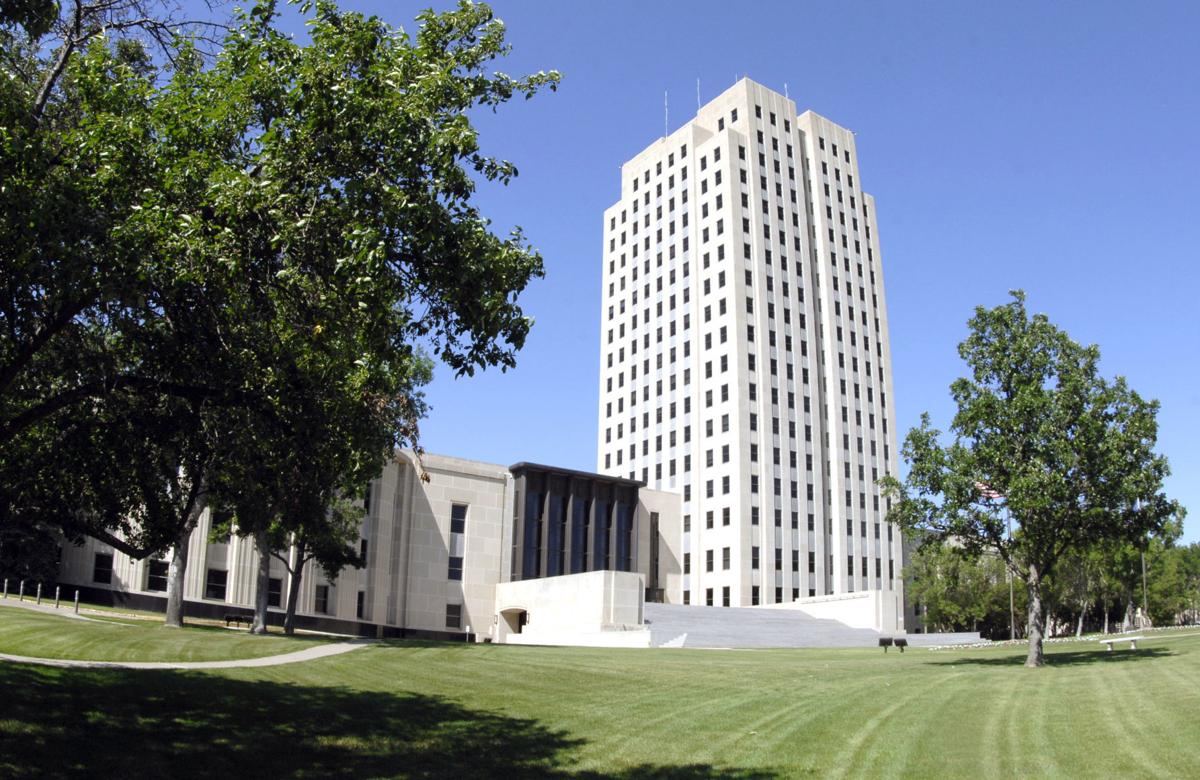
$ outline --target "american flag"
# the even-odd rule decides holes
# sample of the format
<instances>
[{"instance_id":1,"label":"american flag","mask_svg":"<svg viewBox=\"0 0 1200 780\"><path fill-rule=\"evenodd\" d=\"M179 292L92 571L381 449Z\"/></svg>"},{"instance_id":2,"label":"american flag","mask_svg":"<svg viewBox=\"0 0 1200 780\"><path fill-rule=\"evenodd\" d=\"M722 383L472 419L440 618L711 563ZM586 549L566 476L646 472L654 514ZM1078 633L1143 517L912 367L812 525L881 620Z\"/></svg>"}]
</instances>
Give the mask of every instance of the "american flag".
<instances>
[{"instance_id":1,"label":"american flag","mask_svg":"<svg viewBox=\"0 0 1200 780\"><path fill-rule=\"evenodd\" d=\"M995 490L985 483L977 481L974 482L974 486L981 494L985 498L995 500L1003 498L1002 494Z\"/></svg>"}]
</instances>

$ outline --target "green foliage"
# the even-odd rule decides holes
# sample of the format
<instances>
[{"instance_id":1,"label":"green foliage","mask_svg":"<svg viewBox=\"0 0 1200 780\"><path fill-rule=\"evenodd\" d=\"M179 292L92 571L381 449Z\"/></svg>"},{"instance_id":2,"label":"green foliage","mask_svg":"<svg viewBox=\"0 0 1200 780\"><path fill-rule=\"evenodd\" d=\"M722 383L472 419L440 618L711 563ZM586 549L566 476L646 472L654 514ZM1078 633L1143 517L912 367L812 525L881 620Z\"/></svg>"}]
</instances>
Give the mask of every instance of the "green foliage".
<instances>
[{"instance_id":1,"label":"green foliage","mask_svg":"<svg viewBox=\"0 0 1200 780\"><path fill-rule=\"evenodd\" d=\"M1121 377L1109 382L1098 375L1099 348L1080 346L1043 315L1027 315L1023 293L1015 292L1010 303L991 309L977 307L959 351L971 373L950 386L958 410L951 424L952 441L944 446L926 413L906 438L902 452L911 469L904 484L889 476L880 481L895 502L888 520L937 540L953 540L971 555L989 548L1026 581L1030 604L1031 663L1041 664L1041 584L1066 554L1108 541L1136 541L1166 531L1184 512L1161 492L1162 479L1169 473L1165 457L1155 454L1157 402L1143 400ZM1007 511L1016 525L1010 538L1006 531Z\"/></svg>"},{"instance_id":2,"label":"green foliage","mask_svg":"<svg viewBox=\"0 0 1200 780\"><path fill-rule=\"evenodd\" d=\"M1200 621L1200 543L1194 543L1188 546L1180 547L1152 544L1146 555L1147 571L1147 599L1150 618L1156 626L1170 626L1180 624L1194 624Z\"/></svg>"},{"instance_id":3,"label":"green foliage","mask_svg":"<svg viewBox=\"0 0 1200 780\"><path fill-rule=\"evenodd\" d=\"M519 233L497 237L471 201L477 178L506 182L517 172L512 164L483 154L468 112L558 85L555 72L513 78L486 68L507 51L503 28L486 5L467 3L445 13L424 12L415 36L324 1L309 7L311 44L302 45L277 28L275 2L260 2L241 14L211 62L186 38L173 42L169 69L158 70L124 25L99 26L45 58L5 39L6 52L29 66L0 85L0 256L6 270L0 314L0 524L54 522L71 537L94 534L137 556L159 551L176 539L200 501L236 508L239 530L286 527L288 534L312 534L330 569L352 561L327 543L347 536L348 513L328 509L379 471L396 446L417 443L431 352L462 375L490 365L512 366L530 328L517 297L542 272L542 260Z\"/></svg>"},{"instance_id":4,"label":"green foliage","mask_svg":"<svg viewBox=\"0 0 1200 780\"><path fill-rule=\"evenodd\" d=\"M59 13L58 3L53 0L0 0L0 27L13 25L21 27L31 39L37 39L49 32Z\"/></svg>"},{"instance_id":5,"label":"green foliage","mask_svg":"<svg viewBox=\"0 0 1200 780\"><path fill-rule=\"evenodd\" d=\"M40 525L20 525L0 529L0 580L7 580L10 592L16 592L20 580L48 585L57 581L59 571L59 549L58 540L52 532Z\"/></svg>"},{"instance_id":6,"label":"green foliage","mask_svg":"<svg viewBox=\"0 0 1200 780\"><path fill-rule=\"evenodd\" d=\"M953 544L931 543L918 547L905 570L906 596L910 604L918 604L922 610L919 617L926 629L937 631L977 631L994 639L1008 639L1010 631L1009 588L1008 576L1002 561L992 553L970 557ZM1016 604L1018 610L1024 608L1024 593Z\"/></svg>"}]
</instances>

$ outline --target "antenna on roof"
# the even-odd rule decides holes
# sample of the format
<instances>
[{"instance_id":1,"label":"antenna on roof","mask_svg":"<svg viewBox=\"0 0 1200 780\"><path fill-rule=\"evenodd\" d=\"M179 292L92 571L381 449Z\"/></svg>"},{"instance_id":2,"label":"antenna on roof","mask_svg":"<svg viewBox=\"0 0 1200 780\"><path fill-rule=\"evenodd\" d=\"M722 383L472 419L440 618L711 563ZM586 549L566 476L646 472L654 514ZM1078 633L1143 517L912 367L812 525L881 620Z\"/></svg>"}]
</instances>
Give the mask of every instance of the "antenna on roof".
<instances>
[{"instance_id":1,"label":"antenna on roof","mask_svg":"<svg viewBox=\"0 0 1200 780\"><path fill-rule=\"evenodd\" d=\"M698 77L696 80L696 88L697 110L699 111L701 108L700 85L700 80Z\"/></svg>"},{"instance_id":2,"label":"antenna on roof","mask_svg":"<svg viewBox=\"0 0 1200 780\"><path fill-rule=\"evenodd\" d=\"M669 129L669 115L668 96L668 92L664 90L664 139L669 135L668 127Z\"/></svg>"}]
</instances>

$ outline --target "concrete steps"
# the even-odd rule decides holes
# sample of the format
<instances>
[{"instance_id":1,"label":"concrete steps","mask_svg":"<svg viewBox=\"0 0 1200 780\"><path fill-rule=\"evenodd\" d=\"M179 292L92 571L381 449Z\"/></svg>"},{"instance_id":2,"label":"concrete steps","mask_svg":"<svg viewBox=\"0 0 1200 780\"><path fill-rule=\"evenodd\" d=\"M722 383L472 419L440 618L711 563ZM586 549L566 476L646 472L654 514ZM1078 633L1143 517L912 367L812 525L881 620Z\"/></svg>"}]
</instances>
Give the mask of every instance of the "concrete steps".
<instances>
[{"instance_id":1,"label":"concrete steps","mask_svg":"<svg viewBox=\"0 0 1200 780\"><path fill-rule=\"evenodd\" d=\"M651 630L651 647L754 648L791 647L877 647L880 633L874 630L853 628L835 620L818 619L797 611L774 609L734 608L656 604L646 603L645 608L645 623Z\"/></svg>"}]
</instances>

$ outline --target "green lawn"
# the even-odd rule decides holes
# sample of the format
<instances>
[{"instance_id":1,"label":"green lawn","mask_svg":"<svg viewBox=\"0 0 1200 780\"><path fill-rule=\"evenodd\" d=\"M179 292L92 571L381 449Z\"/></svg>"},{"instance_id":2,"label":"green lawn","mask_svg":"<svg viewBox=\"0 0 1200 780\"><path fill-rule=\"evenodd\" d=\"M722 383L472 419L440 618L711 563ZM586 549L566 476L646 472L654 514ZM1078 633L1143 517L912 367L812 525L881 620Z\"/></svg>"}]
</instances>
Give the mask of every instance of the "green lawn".
<instances>
[{"instance_id":1,"label":"green lawn","mask_svg":"<svg viewBox=\"0 0 1200 780\"><path fill-rule=\"evenodd\" d=\"M1050 669L1026 670L1021 650L926 651L810 650L771 651L605 650L397 643L296 665L208 672L73 670L0 664L0 777L128 776L233 777L588 777L704 779L794 777L1195 777L1200 759L1200 637L1152 638L1139 651L1106 653L1094 642L1049 646ZM89 630L132 631L88 625Z\"/></svg>"},{"instance_id":2,"label":"green lawn","mask_svg":"<svg viewBox=\"0 0 1200 780\"><path fill-rule=\"evenodd\" d=\"M178 630L164 628L161 622L93 616L86 621L18 608L0 607L0 653L48 658L105 661L211 661L260 657L290 652L307 647L317 639L279 636L254 636L247 633L212 627L188 627Z\"/></svg>"}]
</instances>

